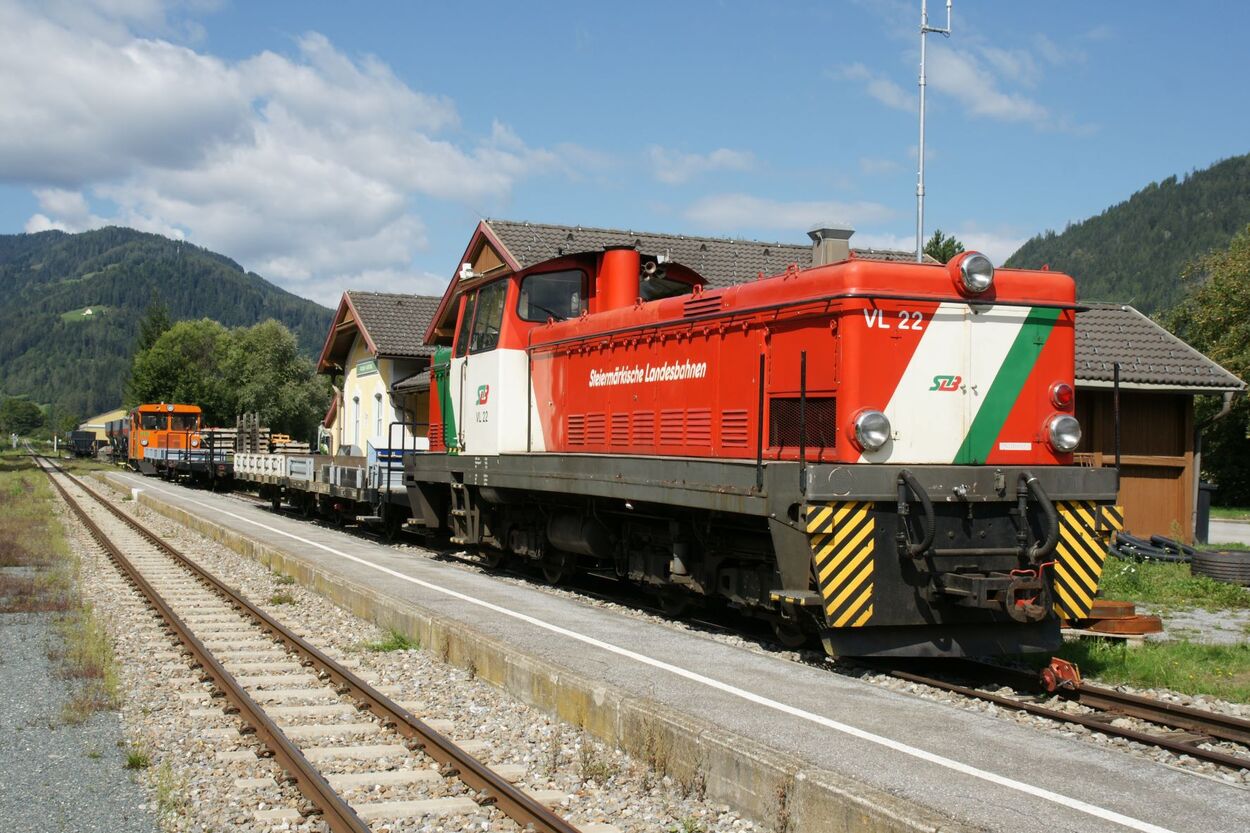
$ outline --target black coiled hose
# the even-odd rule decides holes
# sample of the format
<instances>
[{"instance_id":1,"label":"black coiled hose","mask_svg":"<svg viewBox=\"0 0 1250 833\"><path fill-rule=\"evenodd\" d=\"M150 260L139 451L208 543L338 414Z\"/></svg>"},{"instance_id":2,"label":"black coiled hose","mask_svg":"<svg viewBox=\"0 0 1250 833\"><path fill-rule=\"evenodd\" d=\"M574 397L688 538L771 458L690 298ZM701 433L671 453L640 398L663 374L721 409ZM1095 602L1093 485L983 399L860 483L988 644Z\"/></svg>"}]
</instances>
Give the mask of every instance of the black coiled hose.
<instances>
[{"instance_id":1,"label":"black coiled hose","mask_svg":"<svg viewBox=\"0 0 1250 833\"><path fill-rule=\"evenodd\" d=\"M1019 476L1028 491L1041 506L1046 519L1046 537L1042 542L1032 545L1026 554L1030 561L1037 562L1050 555L1056 546L1059 538L1059 519L1053 504L1038 479L1028 471L1023 471Z\"/></svg>"},{"instance_id":2,"label":"black coiled hose","mask_svg":"<svg viewBox=\"0 0 1250 833\"><path fill-rule=\"evenodd\" d=\"M921 541L907 544L908 554L913 558L919 557L929 550L933 543L936 531L936 519L933 504L926 491L910 471L904 469L899 472L898 478L920 501L925 517L925 523Z\"/></svg>"}]
</instances>

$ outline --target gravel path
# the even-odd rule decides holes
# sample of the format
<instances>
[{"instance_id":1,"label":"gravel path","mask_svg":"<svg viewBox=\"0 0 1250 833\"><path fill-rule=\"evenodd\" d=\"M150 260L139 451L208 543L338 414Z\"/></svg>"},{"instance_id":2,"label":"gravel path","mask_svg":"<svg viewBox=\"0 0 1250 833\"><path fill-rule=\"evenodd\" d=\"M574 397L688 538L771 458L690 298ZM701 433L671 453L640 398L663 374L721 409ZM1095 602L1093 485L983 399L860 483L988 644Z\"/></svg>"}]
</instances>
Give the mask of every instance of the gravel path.
<instances>
[{"instance_id":1,"label":"gravel path","mask_svg":"<svg viewBox=\"0 0 1250 833\"><path fill-rule=\"evenodd\" d=\"M116 504L168 538L179 549L319 647L354 664L358 674L457 740L486 742L483 758L493 767L505 767L523 790L558 794L555 809L589 833L607 822L619 831L752 831L765 829L702 797L700 783L678 784L624 754L513 699L483 681L421 650L372 651L368 646L387 637L375 627L253 562L115 494ZM122 711L132 744L152 751L148 782L171 798L163 803L165 829L183 831L318 830L321 822L257 821L255 812L299 805L299 797L288 787L270 783L241 792L237 779L272 779L277 773L270 761L250 755L255 745L230 731L237 723L212 705L207 688L196 682L131 590L121 583L81 530L69 540L84 553L83 572L99 614L115 638L127 697ZM506 830L516 826L476 820L471 828L428 817L373 823L377 831ZM393 786L364 786L350 800L382 801L400 797ZM334 773L349 774L378 766L348 756L333 766ZM347 746L361 741L335 740L326 744Z\"/></svg>"},{"instance_id":2,"label":"gravel path","mask_svg":"<svg viewBox=\"0 0 1250 833\"><path fill-rule=\"evenodd\" d=\"M60 712L69 695L65 681L57 678L48 656L60 641L50 614L0 614L0 755L0 831L7 833L89 833L152 833L159 829L153 814L143 806L149 800L143 788L134 782L126 768L122 725L118 712L98 712L82 724L65 725Z\"/></svg>"}]
</instances>

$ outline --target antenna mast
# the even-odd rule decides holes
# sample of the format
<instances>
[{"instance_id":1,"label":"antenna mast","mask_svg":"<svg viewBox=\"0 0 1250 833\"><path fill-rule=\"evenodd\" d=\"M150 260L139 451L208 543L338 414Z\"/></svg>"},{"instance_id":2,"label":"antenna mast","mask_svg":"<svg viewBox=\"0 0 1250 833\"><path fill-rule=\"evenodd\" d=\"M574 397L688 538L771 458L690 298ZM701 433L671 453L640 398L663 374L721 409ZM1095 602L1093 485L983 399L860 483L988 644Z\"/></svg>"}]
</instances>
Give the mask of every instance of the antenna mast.
<instances>
[{"instance_id":1,"label":"antenna mast","mask_svg":"<svg viewBox=\"0 0 1250 833\"><path fill-rule=\"evenodd\" d=\"M925 62L926 58L926 37L928 33L937 33L950 38L952 0L946 0L946 28L929 26L927 12L927 0L921 0L920 49L919 94L919 129L917 202L916 243L915 253L917 262L923 262L924 229L925 165L925 106L926 84Z\"/></svg>"}]
</instances>

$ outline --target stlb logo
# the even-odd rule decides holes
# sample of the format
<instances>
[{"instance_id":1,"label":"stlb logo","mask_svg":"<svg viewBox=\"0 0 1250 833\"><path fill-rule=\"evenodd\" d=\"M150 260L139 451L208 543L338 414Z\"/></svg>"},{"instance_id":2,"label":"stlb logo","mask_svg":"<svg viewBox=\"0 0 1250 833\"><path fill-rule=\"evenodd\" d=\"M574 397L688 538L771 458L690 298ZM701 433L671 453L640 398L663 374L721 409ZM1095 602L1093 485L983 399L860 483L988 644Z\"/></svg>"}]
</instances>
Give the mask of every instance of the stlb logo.
<instances>
[{"instance_id":1,"label":"stlb logo","mask_svg":"<svg viewBox=\"0 0 1250 833\"><path fill-rule=\"evenodd\" d=\"M489 385L480 385L477 391L477 405L486 405L489 397Z\"/></svg>"},{"instance_id":2,"label":"stlb logo","mask_svg":"<svg viewBox=\"0 0 1250 833\"><path fill-rule=\"evenodd\" d=\"M962 380L962 376L942 375L934 375L932 386L928 389L931 391L953 392L958 390Z\"/></svg>"}]
</instances>

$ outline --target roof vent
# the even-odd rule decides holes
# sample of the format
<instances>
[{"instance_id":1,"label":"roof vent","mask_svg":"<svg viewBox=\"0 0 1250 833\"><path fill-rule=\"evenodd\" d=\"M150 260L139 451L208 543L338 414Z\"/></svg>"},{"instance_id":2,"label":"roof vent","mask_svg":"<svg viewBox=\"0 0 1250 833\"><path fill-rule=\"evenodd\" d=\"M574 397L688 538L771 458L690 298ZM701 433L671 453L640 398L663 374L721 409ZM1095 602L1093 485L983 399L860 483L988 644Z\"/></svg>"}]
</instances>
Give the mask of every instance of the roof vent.
<instances>
[{"instance_id":1,"label":"roof vent","mask_svg":"<svg viewBox=\"0 0 1250 833\"><path fill-rule=\"evenodd\" d=\"M848 226L827 225L814 227L807 233L813 242L812 266L822 266L847 260L850 256L849 238L853 235L854 230Z\"/></svg>"}]
</instances>

